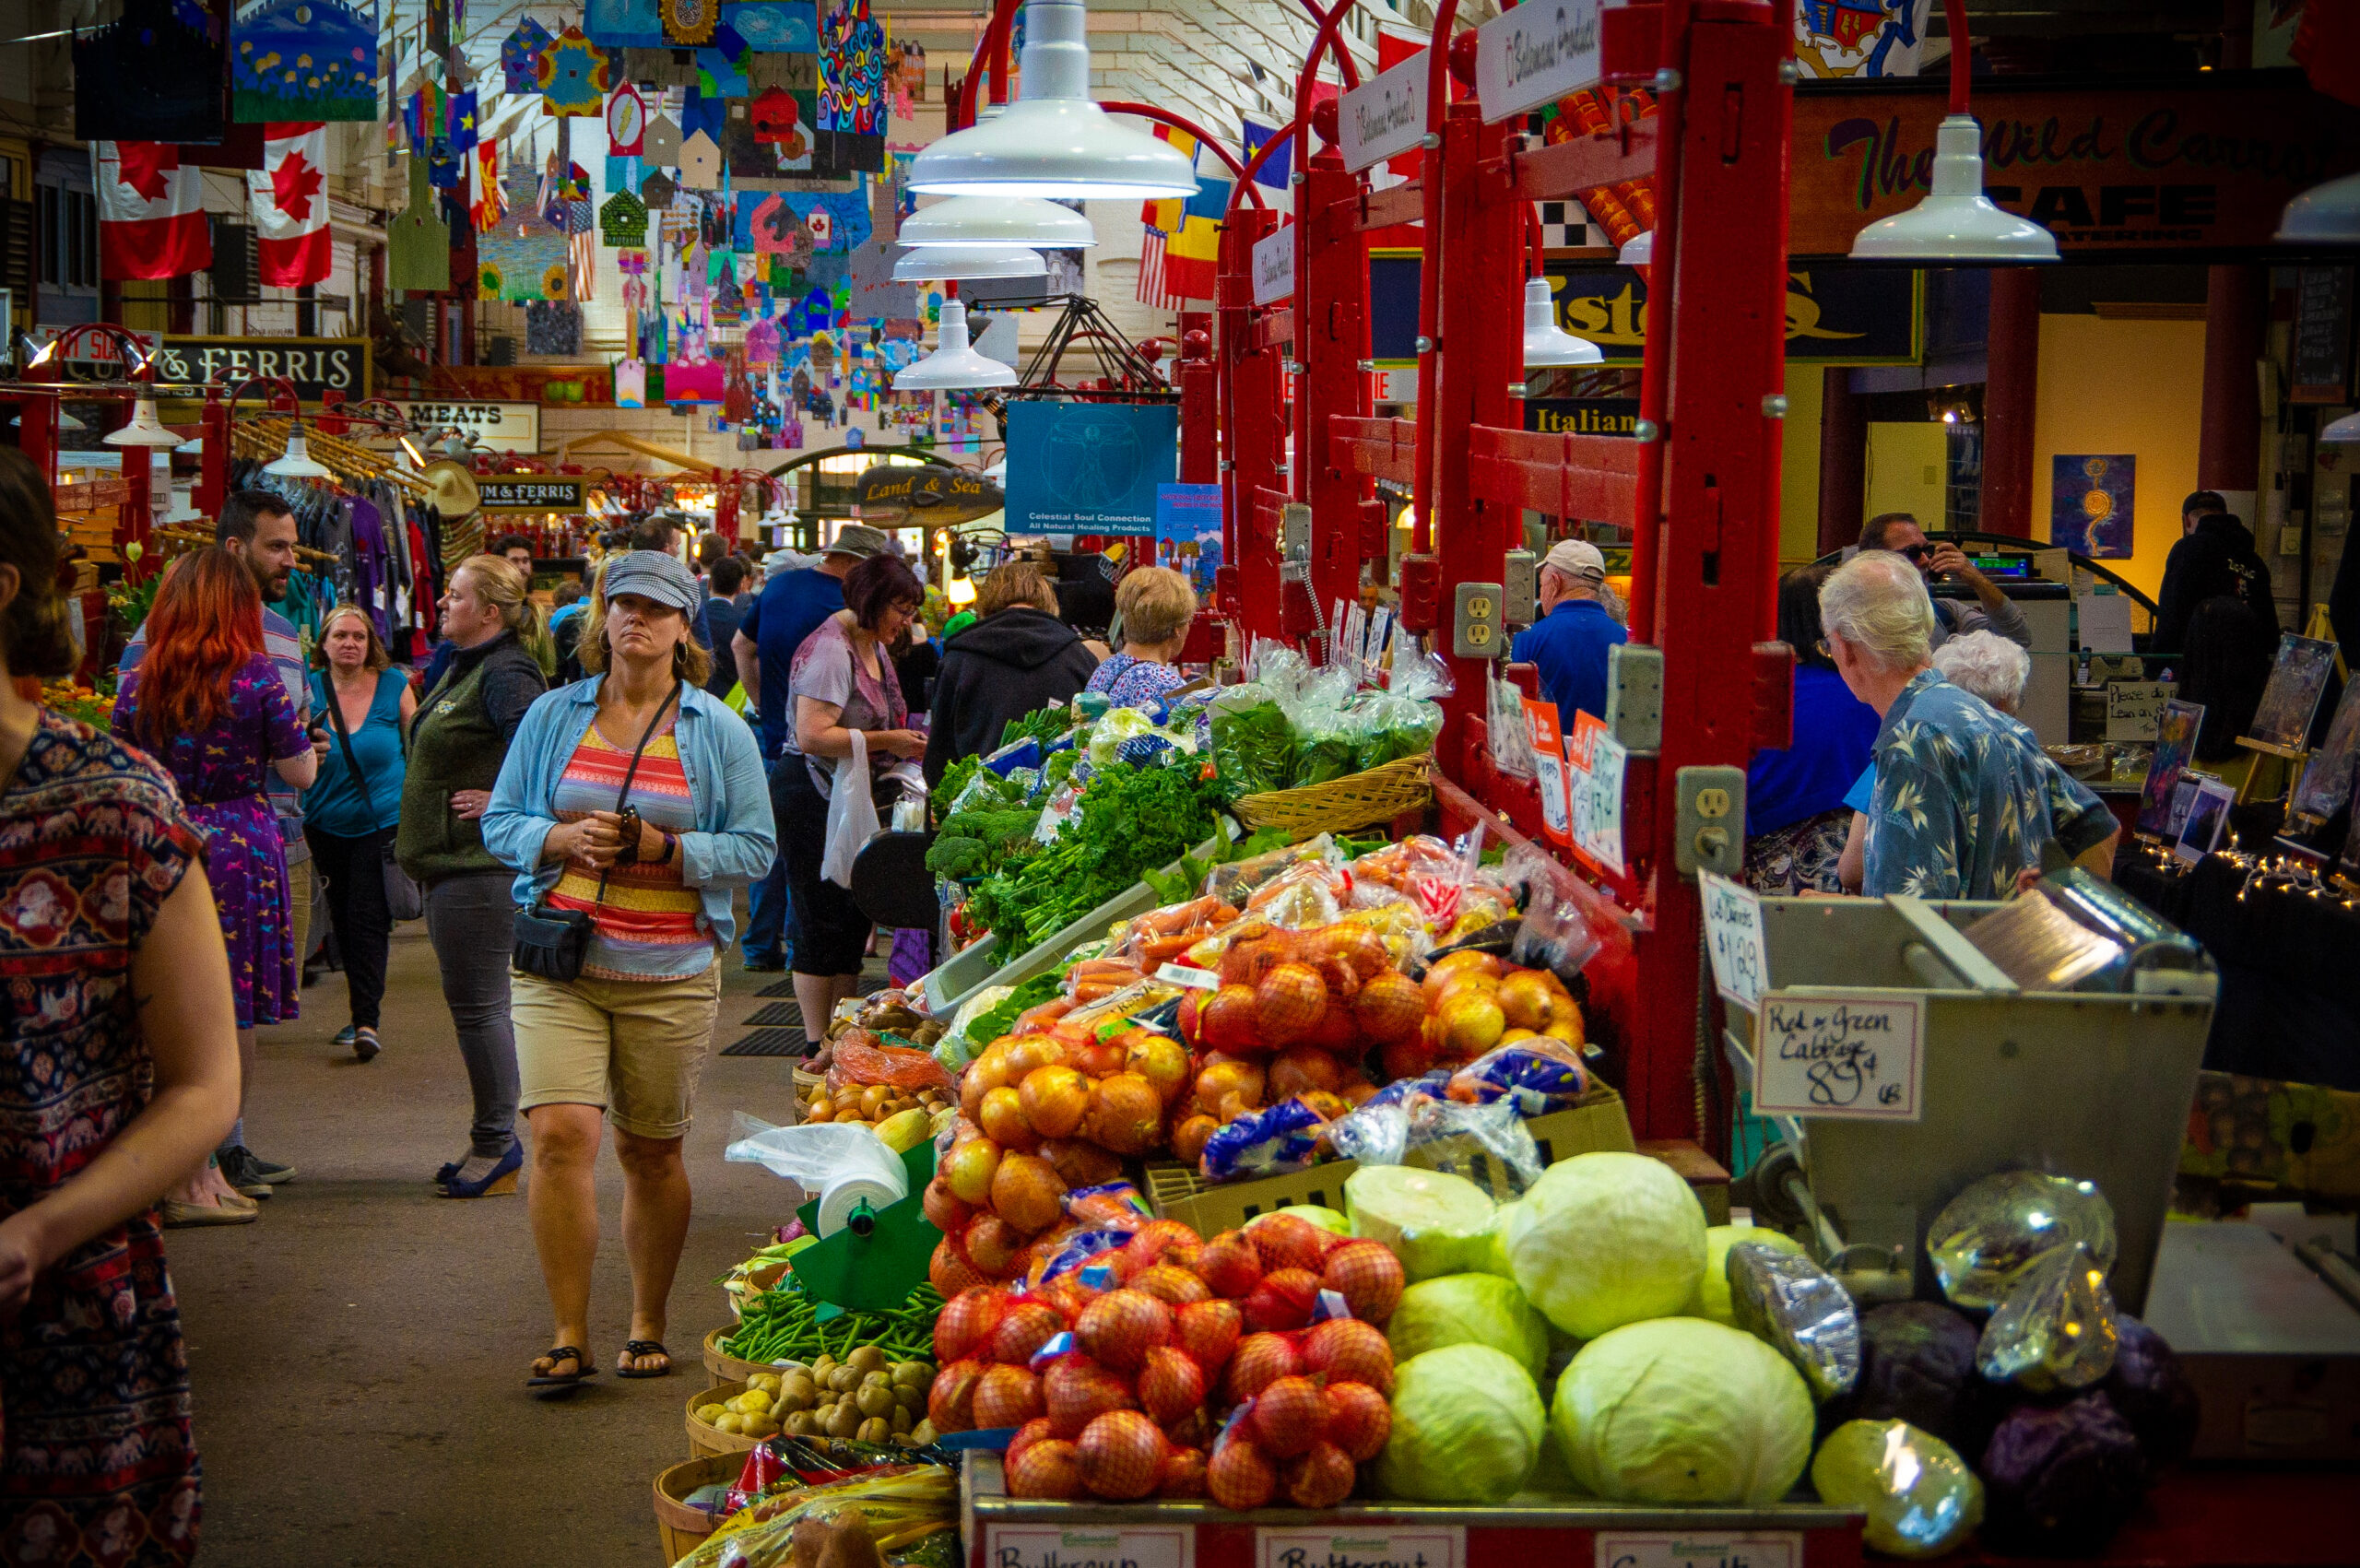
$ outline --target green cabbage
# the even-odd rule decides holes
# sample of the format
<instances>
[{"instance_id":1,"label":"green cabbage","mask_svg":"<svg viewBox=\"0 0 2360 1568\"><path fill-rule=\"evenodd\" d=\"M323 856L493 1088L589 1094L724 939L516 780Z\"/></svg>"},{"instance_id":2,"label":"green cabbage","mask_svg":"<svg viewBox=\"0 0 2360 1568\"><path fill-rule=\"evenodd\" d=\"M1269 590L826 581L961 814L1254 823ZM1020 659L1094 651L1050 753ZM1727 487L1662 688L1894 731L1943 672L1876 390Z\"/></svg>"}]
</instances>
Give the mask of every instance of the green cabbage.
<instances>
[{"instance_id":1,"label":"green cabbage","mask_svg":"<svg viewBox=\"0 0 2360 1568\"><path fill-rule=\"evenodd\" d=\"M1698 1290L1683 1309L1684 1315L1700 1316L1736 1327L1727 1268L1728 1251L1739 1241L1755 1242L1798 1254L1805 1252L1802 1246L1786 1234L1767 1227L1728 1225L1709 1227L1706 1232L1707 1253Z\"/></svg>"},{"instance_id":2,"label":"green cabbage","mask_svg":"<svg viewBox=\"0 0 2360 1568\"><path fill-rule=\"evenodd\" d=\"M1397 1165L1361 1166L1345 1183L1345 1197L1353 1236L1380 1240L1399 1257L1411 1282L1469 1270L1484 1249L1484 1238L1493 1219L1493 1200L1472 1182L1457 1175Z\"/></svg>"},{"instance_id":3,"label":"green cabbage","mask_svg":"<svg viewBox=\"0 0 2360 1568\"><path fill-rule=\"evenodd\" d=\"M1512 1281L1488 1273L1465 1273L1431 1279L1407 1287L1386 1329L1397 1365L1435 1350L1459 1343L1483 1344L1504 1351L1522 1363L1537 1384L1544 1373L1550 1351L1548 1326Z\"/></svg>"},{"instance_id":4,"label":"green cabbage","mask_svg":"<svg viewBox=\"0 0 2360 1568\"><path fill-rule=\"evenodd\" d=\"M1811 1456L1816 1410L1800 1375L1783 1356L1749 1334L1698 1318L1671 1317L1629 1325L1606 1333L1582 1348L1556 1385L1552 1428L1575 1479L1585 1489L1611 1501L1671 1505L1766 1505L1791 1491Z\"/></svg>"},{"instance_id":5,"label":"green cabbage","mask_svg":"<svg viewBox=\"0 0 2360 1568\"><path fill-rule=\"evenodd\" d=\"M1428 1351L1397 1366L1390 1438L1375 1462L1375 1480L1386 1496L1434 1503L1500 1503L1520 1491L1535 1468L1547 1431L1547 1419L1534 1381L1512 1357L1487 1345L1459 1344Z\"/></svg>"},{"instance_id":6,"label":"green cabbage","mask_svg":"<svg viewBox=\"0 0 2360 1568\"><path fill-rule=\"evenodd\" d=\"M1508 1256L1506 1244L1507 1232L1518 1210L1520 1199L1499 1204L1492 1222L1470 1261L1470 1267L1473 1270L1514 1279L1514 1269Z\"/></svg>"},{"instance_id":7,"label":"green cabbage","mask_svg":"<svg viewBox=\"0 0 2360 1568\"><path fill-rule=\"evenodd\" d=\"M1585 1153L1551 1166L1517 1203L1505 1244L1516 1281L1529 1300L1561 1330L1587 1341L1622 1325L1680 1313L1698 1289L1707 1251L1703 1208L1682 1180L1659 1161L1628 1152Z\"/></svg>"},{"instance_id":8,"label":"green cabbage","mask_svg":"<svg viewBox=\"0 0 2360 1568\"><path fill-rule=\"evenodd\" d=\"M1867 1511L1864 1540L1877 1550L1902 1558L1924 1559L1941 1556L1963 1544L1981 1522L1984 1510L1983 1484L1948 1443L1903 1421L1858 1421L1845 1422L1827 1437L1811 1465L1812 1482L1823 1502Z\"/></svg>"}]
</instances>

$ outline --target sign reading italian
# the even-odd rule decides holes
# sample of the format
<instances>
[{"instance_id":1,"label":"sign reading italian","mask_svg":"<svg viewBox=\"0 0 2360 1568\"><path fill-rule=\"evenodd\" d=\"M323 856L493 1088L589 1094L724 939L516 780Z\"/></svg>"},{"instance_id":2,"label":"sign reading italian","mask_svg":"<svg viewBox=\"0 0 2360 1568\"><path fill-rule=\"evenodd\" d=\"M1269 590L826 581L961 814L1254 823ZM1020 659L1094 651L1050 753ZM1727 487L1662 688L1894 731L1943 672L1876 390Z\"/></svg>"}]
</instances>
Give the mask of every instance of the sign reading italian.
<instances>
[{"instance_id":1,"label":"sign reading italian","mask_svg":"<svg viewBox=\"0 0 2360 1568\"><path fill-rule=\"evenodd\" d=\"M1424 50L1342 95L1339 103L1340 148L1346 169L1356 171L1419 147L1427 130L1429 59Z\"/></svg>"},{"instance_id":2,"label":"sign reading italian","mask_svg":"<svg viewBox=\"0 0 2360 1568\"><path fill-rule=\"evenodd\" d=\"M529 477L508 476L478 479L482 509L488 512L525 512L579 513L584 507L584 481L581 477Z\"/></svg>"},{"instance_id":3,"label":"sign reading italian","mask_svg":"<svg viewBox=\"0 0 2360 1568\"><path fill-rule=\"evenodd\" d=\"M167 336L155 360L158 380L230 391L252 378L285 377L292 382L301 401L315 402L331 390L353 400L368 395L371 372L371 345L366 338L337 339L272 337ZM272 388L262 387L253 390L266 395Z\"/></svg>"},{"instance_id":4,"label":"sign reading italian","mask_svg":"<svg viewBox=\"0 0 2360 1568\"><path fill-rule=\"evenodd\" d=\"M1493 123L1552 102L1597 81L1600 75L1600 0L1527 0L1481 27L1476 36L1476 84L1485 123Z\"/></svg>"}]
</instances>

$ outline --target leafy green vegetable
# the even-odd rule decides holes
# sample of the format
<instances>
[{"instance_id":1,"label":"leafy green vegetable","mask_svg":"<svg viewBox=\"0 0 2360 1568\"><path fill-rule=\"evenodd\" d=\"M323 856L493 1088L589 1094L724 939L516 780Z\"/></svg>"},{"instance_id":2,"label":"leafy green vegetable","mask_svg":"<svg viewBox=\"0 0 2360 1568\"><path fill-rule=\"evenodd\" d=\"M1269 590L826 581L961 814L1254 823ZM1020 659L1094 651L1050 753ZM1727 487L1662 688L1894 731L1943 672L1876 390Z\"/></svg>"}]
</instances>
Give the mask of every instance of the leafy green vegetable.
<instances>
[{"instance_id":1,"label":"leafy green vegetable","mask_svg":"<svg viewBox=\"0 0 2360 1568\"><path fill-rule=\"evenodd\" d=\"M1005 963L1153 871L1177 860L1213 833L1216 819L1214 792L1195 766L1139 766L1118 762L1099 771L1081 796L1075 814L1054 843L985 880L972 894L969 914L1000 937L996 956Z\"/></svg>"},{"instance_id":2,"label":"leafy green vegetable","mask_svg":"<svg viewBox=\"0 0 2360 1568\"><path fill-rule=\"evenodd\" d=\"M1025 738L1036 739L1044 746L1061 737L1072 725L1067 704L1056 704L1006 722L1000 742L1002 749Z\"/></svg>"},{"instance_id":3,"label":"leafy green vegetable","mask_svg":"<svg viewBox=\"0 0 2360 1568\"><path fill-rule=\"evenodd\" d=\"M1292 777L1296 742L1292 726L1277 701L1268 697L1236 699L1247 690L1240 687L1211 704L1210 725L1212 753L1224 798L1231 800L1288 787Z\"/></svg>"},{"instance_id":4,"label":"leafy green vegetable","mask_svg":"<svg viewBox=\"0 0 2360 1568\"><path fill-rule=\"evenodd\" d=\"M998 1003L968 1022L966 1036L978 1049L1008 1032L1023 1012L1056 998L1062 992L1063 968L1055 968L1021 983Z\"/></svg>"},{"instance_id":5,"label":"leafy green vegetable","mask_svg":"<svg viewBox=\"0 0 2360 1568\"><path fill-rule=\"evenodd\" d=\"M929 796L938 824L950 814L954 803L984 767L980 757L966 757L951 762L945 770L940 780Z\"/></svg>"},{"instance_id":6,"label":"leafy green vegetable","mask_svg":"<svg viewBox=\"0 0 2360 1568\"><path fill-rule=\"evenodd\" d=\"M1267 826L1240 840L1216 839L1213 850L1207 855L1186 854L1171 870L1148 870L1141 877L1163 903L1177 903L1190 900L1213 867L1283 847L1291 840L1284 829Z\"/></svg>"},{"instance_id":7,"label":"leafy green vegetable","mask_svg":"<svg viewBox=\"0 0 2360 1568\"><path fill-rule=\"evenodd\" d=\"M955 880L981 874L992 864L990 848L976 838L939 832L927 849L925 860L926 869L937 878Z\"/></svg>"}]
</instances>

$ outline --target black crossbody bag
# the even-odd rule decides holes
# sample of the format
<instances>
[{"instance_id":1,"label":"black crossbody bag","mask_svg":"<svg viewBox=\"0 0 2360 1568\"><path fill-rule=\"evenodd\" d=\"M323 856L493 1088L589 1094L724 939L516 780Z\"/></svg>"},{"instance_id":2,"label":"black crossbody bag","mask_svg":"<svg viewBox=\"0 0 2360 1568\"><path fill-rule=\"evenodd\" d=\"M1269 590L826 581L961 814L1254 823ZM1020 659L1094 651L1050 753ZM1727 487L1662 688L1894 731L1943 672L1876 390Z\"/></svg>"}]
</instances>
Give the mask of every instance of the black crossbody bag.
<instances>
[{"instance_id":1,"label":"black crossbody bag","mask_svg":"<svg viewBox=\"0 0 2360 1568\"><path fill-rule=\"evenodd\" d=\"M590 912L550 909L538 901L529 909L519 912L515 918L512 962L517 970L557 983L571 983L579 977L594 927ZM615 809L620 814L627 808L629 791L643 752L681 691L678 683L650 720L635 749L617 798ZM601 872L596 903L603 902L612 866Z\"/></svg>"}]
</instances>

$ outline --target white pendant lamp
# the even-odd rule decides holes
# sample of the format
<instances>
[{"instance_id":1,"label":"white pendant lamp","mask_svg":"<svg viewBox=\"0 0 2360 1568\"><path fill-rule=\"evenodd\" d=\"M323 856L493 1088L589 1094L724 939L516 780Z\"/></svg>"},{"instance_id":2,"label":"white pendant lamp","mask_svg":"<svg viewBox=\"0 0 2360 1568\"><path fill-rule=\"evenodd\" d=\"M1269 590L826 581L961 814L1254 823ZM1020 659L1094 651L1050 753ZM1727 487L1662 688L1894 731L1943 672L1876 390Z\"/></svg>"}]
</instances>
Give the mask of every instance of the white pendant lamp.
<instances>
[{"instance_id":1,"label":"white pendant lamp","mask_svg":"<svg viewBox=\"0 0 2360 1568\"><path fill-rule=\"evenodd\" d=\"M156 403L152 397L142 396L136 399L132 421L102 437L104 444L120 447L174 448L181 444L183 438L164 426L158 416Z\"/></svg>"},{"instance_id":2,"label":"white pendant lamp","mask_svg":"<svg viewBox=\"0 0 2360 1568\"><path fill-rule=\"evenodd\" d=\"M2360 244L2360 173L2354 173L2310 188L2291 200L2283 210L2276 239L2284 243Z\"/></svg>"},{"instance_id":3,"label":"white pendant lamp","mask_svg":"<svg viewBox=\"0 0 2360 1568\"><path fill-rule=\"evenodd\" d=\"M1191 158L1168 143L1116 122L1091 99L1086 8L1079 0L1027 0L1019 100L997 117L938 139L918 154L911 169L910 189L922 194L1131 199L1195 195L1198 186Z\"/></svg>"},{"instance_id":4,"label":"white pendant lamp","mask_svg":"<svg viewBox=\"0 0 2360 1568\"><path fill-rule=\"evenodd\" d=\"M895 373L892 388L897 391L964 390L1015 386L1021 378L1013 368L974 351L970 344L964 303L953 298L942 302L938 346L933 353Z\"/></svg>"},{"instance_id":5,"label":"white pendant lamp","mask_svg":"<svg viewBox=\"0 0 2360 1568\"><path fill-rule=\"evenodd\" d=\"M1526 370L1601 364L1604 353L1596 345L1563 331L1556 324L1551 287L1545 278L1536 277L1525 281L1523 361Z\"/></svg>"},{"instance_id":6,"label":"white pendant lamp","mask_svg":"<svg viewBox=\"0 0 2360 1568\"><path fill-rule=\"evenodd\" d=\"M2354 412L2332 421L2319 430L2315 439L2319 444L2360 444L2360 412Z\"/></svg>"},{"instance_id":7,"label":"white pendant lamp","mask_svg":"<svg viewBox=\"0 0 2360 1568\"><path fill-rule=\"evenodd\" d=\"M1617 260L1620 265L1630 266L1646 266L1652 265L1653 229L1643 231L1622 244L1618 253Z\"/></svg>"},{"instance_id":8,"label":"white pendant lamp","mask_svg":"<svg viewBox=\"0 0 2360 1568\"><path fill-rule=\"evenodd\" d=\"M999 278L1045 277L1047 264L1039 252L1029 248L930 245L909 253L896 261L892 276L895 282L918 282L940 279L960 280Z\"/></svg>"},{"instance_id":9,"label":"white pendant lamp","mask_svg":"<svg viewBox=\"0 0 2360 1568\"><path fill-rule=\"evenodd\" d=\"M1929 195L1912 209L1870 224L1858 232L1849 254L1852 259L1922 263L2035 264L2059 260L2056 239L2043 227L1998 208L1983 193L1983 162L1979 150L1979 124L1970 113L1948 114L1939 126Z\"/></svg>"},{"instance_id":10,"label":"white pendant lamp","mask_svg":"<svg viewBox=\"0 0 2360 1568\"><path fill-rule=\"evenodd\" d=\"M283 477L332 477L332 470L309 457L307 439L299 422L289 436L284 456L264 466L266 475Z\"/></svg>"},{"instance_id":11,"label":"white pendant lamp","mask_svg":"<svg viewBox=\"0 0 2360 1568\"><path fill-rule=\"evenodd\" d=\"M895 242L906 246L935 246L1072 249L1095 246L1094 228L1087 217L1051 201L1036 197L992 196L961 196L948 199L919 209L901 224Z\"/></svg>"}]
</instances>

